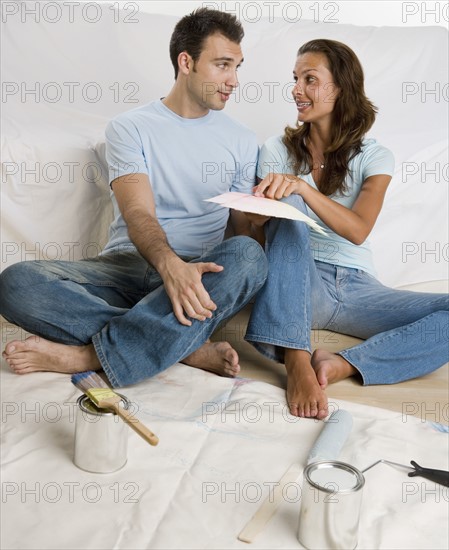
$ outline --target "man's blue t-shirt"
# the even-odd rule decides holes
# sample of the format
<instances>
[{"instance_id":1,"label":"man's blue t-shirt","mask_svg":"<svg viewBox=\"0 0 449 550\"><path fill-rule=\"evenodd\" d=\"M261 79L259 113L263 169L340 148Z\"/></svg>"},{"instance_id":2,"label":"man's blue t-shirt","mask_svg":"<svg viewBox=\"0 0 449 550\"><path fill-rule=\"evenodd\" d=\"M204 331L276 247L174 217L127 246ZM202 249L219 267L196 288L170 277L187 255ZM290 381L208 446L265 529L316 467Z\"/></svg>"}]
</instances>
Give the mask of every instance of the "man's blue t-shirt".
<instances>
[{"instance_id":1,"label":"man's blue t-shirt","mask_svg":"<svg viewBox=\"0 0 449 550\"><path fill-rule=\"evenodd\" d=\"M308 215L318 223L326 232L325 236L312 230L310 232L311 247L314 259L320 261L340 266L349 267L363 270L374 276L375 272L369 240L365 240L361 245L356 245L335 233L308 207ZM345 181L348 190L343 194L338 193L328 197L350 209L353 205L359 194L364 181L370 176L382 174L393 176L394 170L394 157L390 150L379 144L375 139L370 138L363 141L361 151L349 163L349 172ZM257 176L262 179L270 173L281 173L294 174L293 164L289 156L287 148L282 142L282 136L275 136L268 139L261 149L258 163ZM295 174L314 188L318 189L310 172L309 174Z\"/></svg>"},{"instance_id":2,"label":"man's blue t-shirt","mask_svg":"<svg viewBox=\"0 0 449 550\"><path fill-rule=\"evenodd\" d=\"M203 200L229 191L250 192L255 183L255 173L258 151L256 135L250 130L220 111L212 111L200 118L188 119L179 116L164 105L160 99L141 107L122 113L111 121L106 128L106 156L109 172L109 182L123 175L141 173L148 175L154 195L157 219L165 232L170 245L179 256L196 257L222 241L230 210ZM110 239L102 253L133 248L124 222L112 192L115 218L110 229Z\"/></svg>"}]
</instances>

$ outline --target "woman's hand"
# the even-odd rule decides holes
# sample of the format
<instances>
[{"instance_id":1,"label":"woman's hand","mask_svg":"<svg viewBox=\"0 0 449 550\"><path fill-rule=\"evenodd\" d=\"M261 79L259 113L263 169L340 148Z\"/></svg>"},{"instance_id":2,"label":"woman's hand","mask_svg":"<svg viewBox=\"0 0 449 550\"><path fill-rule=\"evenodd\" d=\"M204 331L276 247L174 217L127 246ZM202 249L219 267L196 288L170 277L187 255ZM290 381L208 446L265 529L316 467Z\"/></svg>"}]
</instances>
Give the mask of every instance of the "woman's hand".
<instances>
[{"instance_id":1,"label":"woman's hand","mask_svg":"<svg viewBox=\"0 0 449 550\"><path fill-rule=\"evenodd\" d=\"M288 197L292 194L298 194L300 195L304 185L308 185L305 181L292 174L269 173L254 189L254 195L256 196L279 200L284 197Z\"/></svg>"}]
</instances>

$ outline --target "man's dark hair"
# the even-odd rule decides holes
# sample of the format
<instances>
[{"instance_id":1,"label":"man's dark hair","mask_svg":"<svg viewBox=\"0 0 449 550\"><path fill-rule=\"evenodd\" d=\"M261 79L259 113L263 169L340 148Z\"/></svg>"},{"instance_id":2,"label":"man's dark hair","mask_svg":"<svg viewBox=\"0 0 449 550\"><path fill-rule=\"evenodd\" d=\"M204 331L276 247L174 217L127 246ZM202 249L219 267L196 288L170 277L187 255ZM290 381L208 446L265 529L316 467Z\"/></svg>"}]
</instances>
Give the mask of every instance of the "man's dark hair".
<instances>
[{"instance_id":1,"label":"man's dark hair","mask_svg":"<svg viewBox=\"0 0 449 550\"><path fill-rule=\"evenodd\" d=\"M188 15L184 16L176 25L171 38L170 45L170 57L174 68L176 80L178 73L178 57L181 52L186 51L195 62L200 56L206 39L213 34L219 34L239 45L244 35L244 31L242 25L234 15L221 11L204 8L199 8Z\"/></svg>"}]
</instances>

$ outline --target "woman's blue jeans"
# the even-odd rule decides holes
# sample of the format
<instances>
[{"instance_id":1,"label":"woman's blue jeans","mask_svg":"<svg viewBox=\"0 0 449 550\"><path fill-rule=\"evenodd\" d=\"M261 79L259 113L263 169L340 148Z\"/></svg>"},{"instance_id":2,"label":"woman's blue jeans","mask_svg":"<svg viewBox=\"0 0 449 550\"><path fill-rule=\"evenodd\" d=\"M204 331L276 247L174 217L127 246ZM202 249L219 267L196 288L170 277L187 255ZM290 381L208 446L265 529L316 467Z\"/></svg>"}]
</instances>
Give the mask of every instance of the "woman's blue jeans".
<instances>
[{"instance_id":1,"label":"woman's blue jeans","mask_svg":"<svg viewBox=\"0 0 449 550\"><path fill-rule=\"evenodd\" d=\"M387 288L363 270L344 267L314 260L311 251L308 227L302 222L272 218L266 225L266 252L269 264L269 273L266 283L256 298L245 338L267 357L283 362L285 348L299 349L311 351L311 329L324 329L365 339L363 343L338 352L360 372L364 384L390 384L421 376L433 371L449 361L449 298L448 294L423 293ZM285 200L306 214L305 202L297 195Z\"/></svg>"},{"instance_id":2,"label":"woman's blue jeans","mask_svg":"<svg viewBox=\"0 0 449 550\"><path fill-rule=\"evenodd\" d=\"M194 261L214 262L224 267L223 272L203 274L202 282L217 307L211 318L204 321L192 320L192 326L184 326L177 320L159 274L136 252L111 253L94 259L74 262L56 261L33 261L17 263L6 269L0 278L1 312L7 320L34 334L53 341L69 345L93 344L102 367L113 387L133 384L158 373L184 358L203 345L221 323L235 314L253 297L264 284L267 274L267 263L264 251L255 240L243 236L230 238Z\"/></svg>"}]
</instances>

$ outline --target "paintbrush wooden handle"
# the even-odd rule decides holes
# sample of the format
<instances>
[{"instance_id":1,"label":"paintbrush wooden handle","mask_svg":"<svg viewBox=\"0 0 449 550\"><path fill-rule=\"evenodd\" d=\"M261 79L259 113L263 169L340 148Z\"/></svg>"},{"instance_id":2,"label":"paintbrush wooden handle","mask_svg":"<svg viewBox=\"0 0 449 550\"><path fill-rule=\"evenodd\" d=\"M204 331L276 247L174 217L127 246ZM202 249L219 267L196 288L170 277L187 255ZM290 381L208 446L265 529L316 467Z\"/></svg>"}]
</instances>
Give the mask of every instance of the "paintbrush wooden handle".
<instances>
[{"instance_id":1,"label":"paintbrush wooden handle","mask_svg":"<svg viewBox=\"0 0 449 550\"><path fill-rule=\"evenodd\" d=\"M284 488L287 484L296 482L301 473L302 467L297 463L291 465L282 477L273 491L273 493L268 495L265 500L239 534L238 539L243 542L252 543L255 538L264 528L271 518L282 501Z\"/></svg>"},{"instance_id":2,"label":"paintbrush wooden handle","mask_svg":"<svg viewBox=\"0 0 449 550\"><path fill-rule=\"evenodd\" d=\"M137 433L142 437L145 441L154 446L158 444L159 440L157 436L152 432L136 417L124 408L120 407L119 402L113 405L114 411Z\"/></svg>"}]
</instances>

